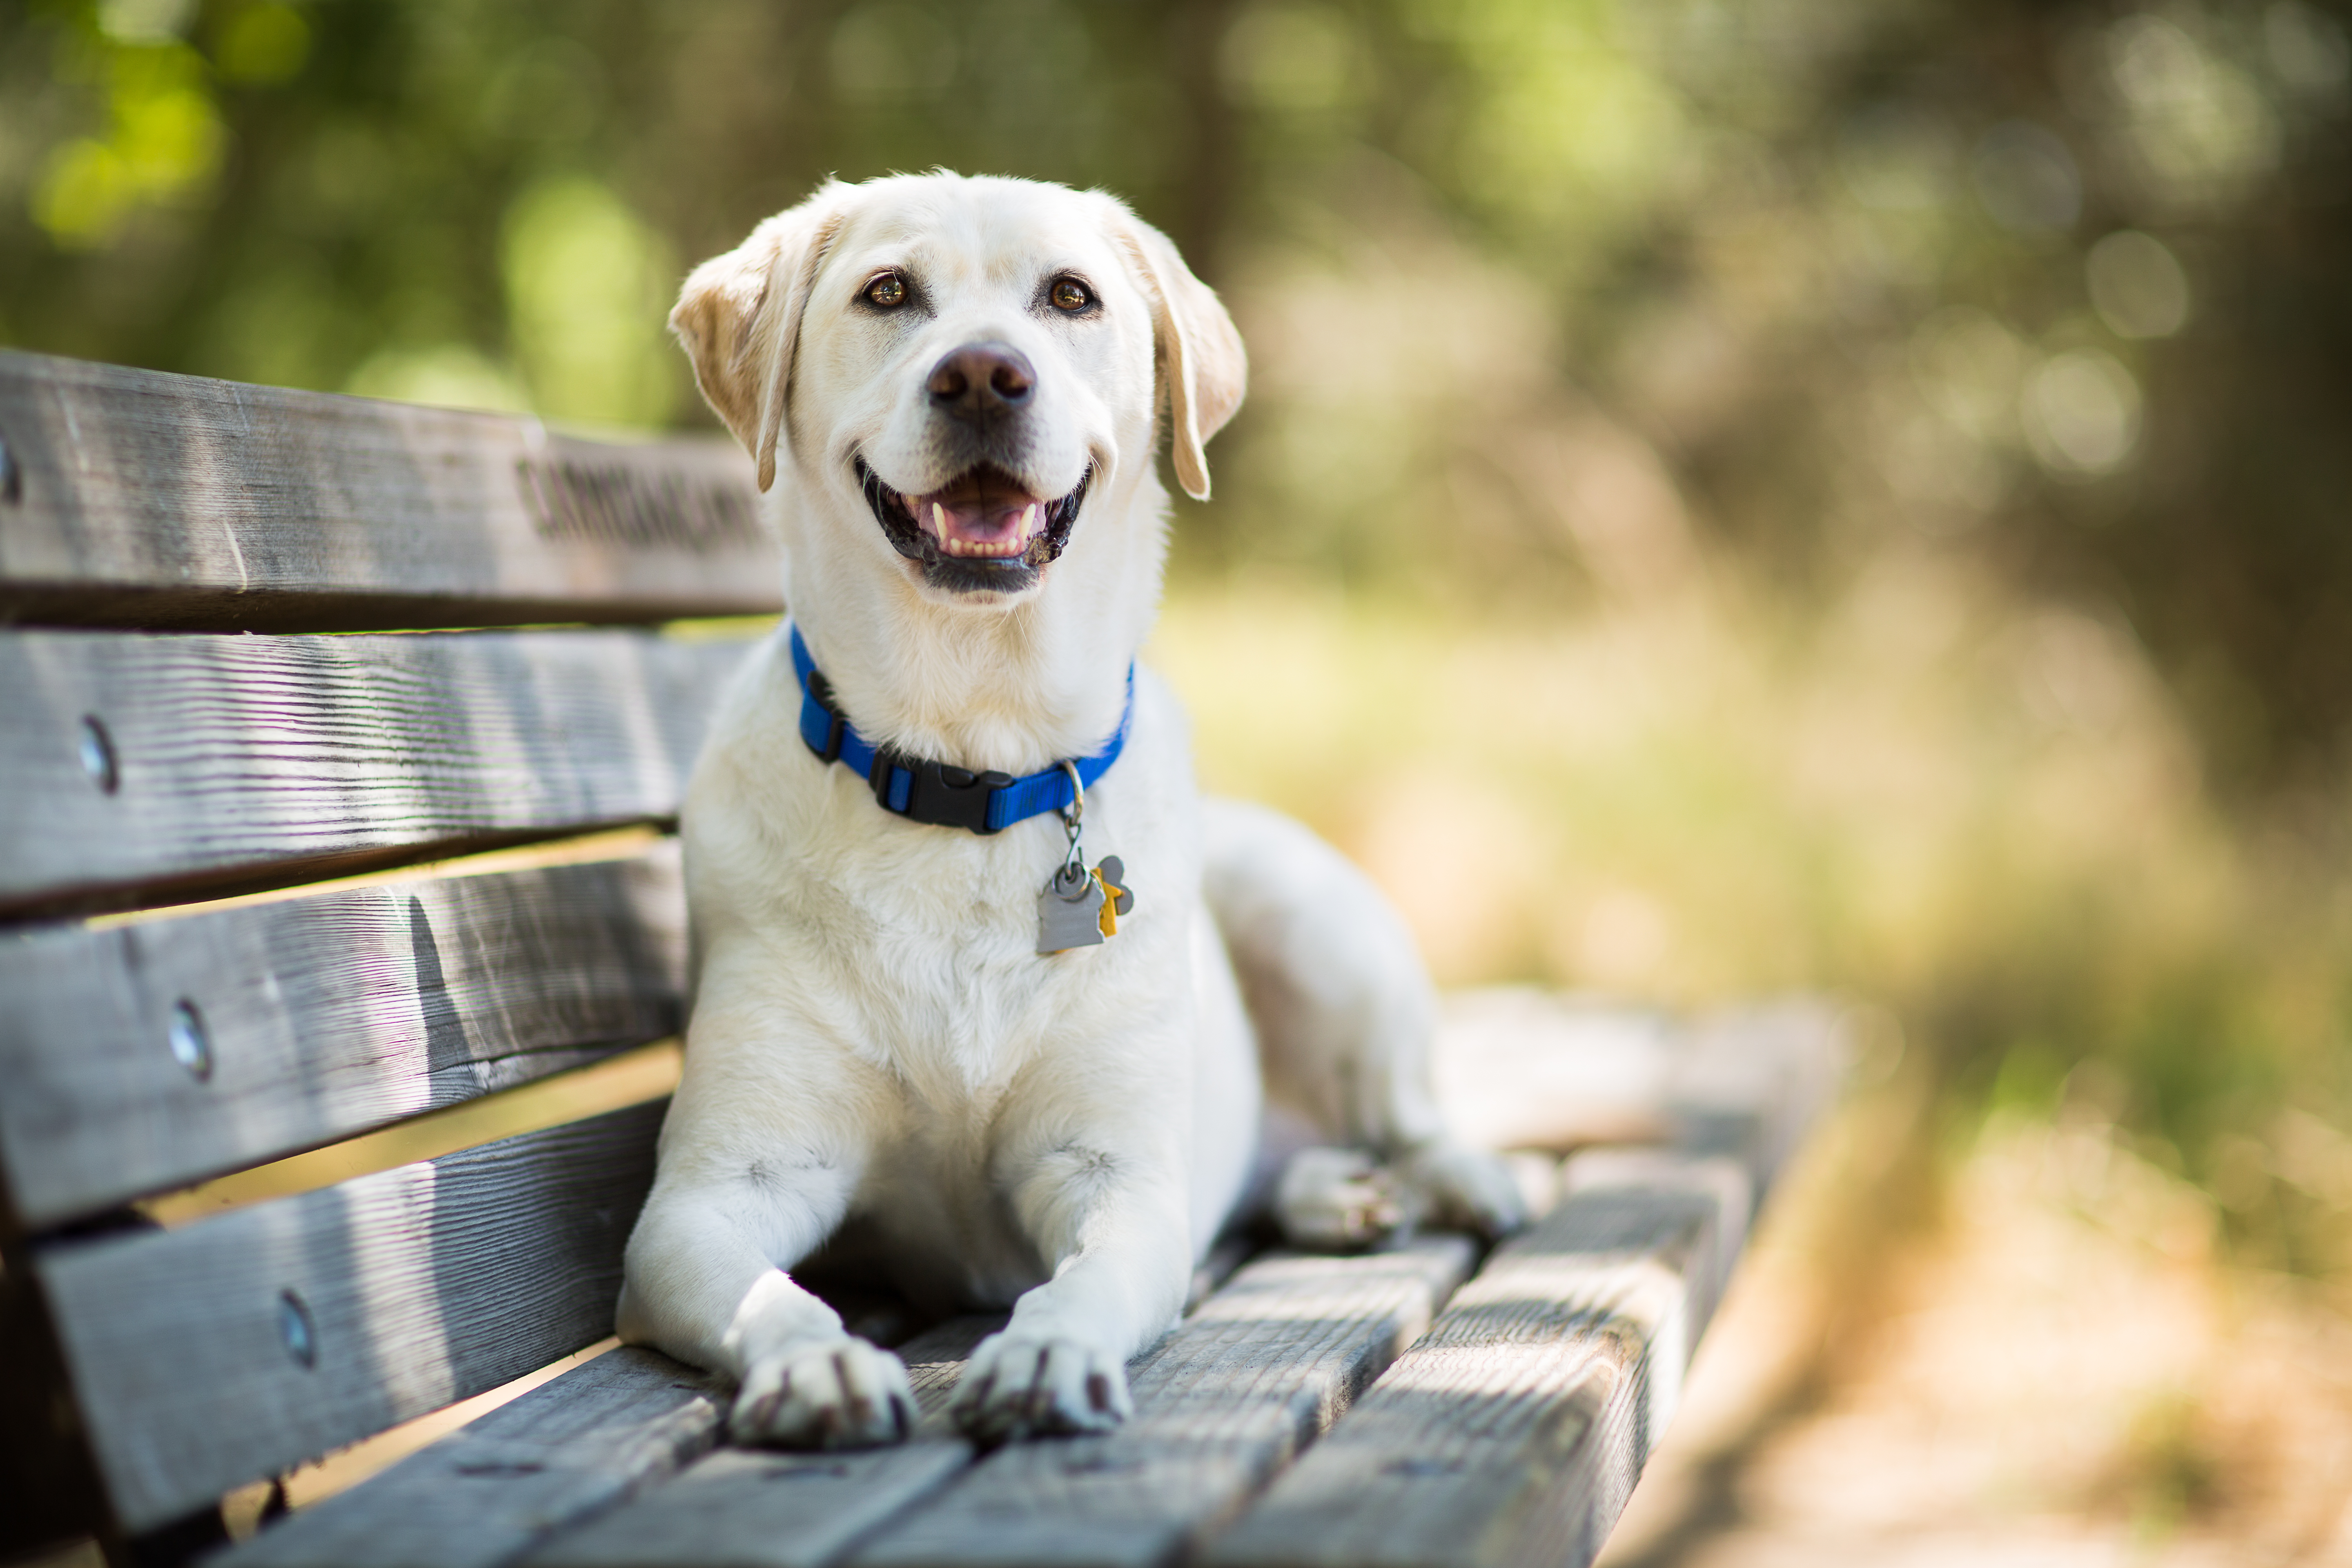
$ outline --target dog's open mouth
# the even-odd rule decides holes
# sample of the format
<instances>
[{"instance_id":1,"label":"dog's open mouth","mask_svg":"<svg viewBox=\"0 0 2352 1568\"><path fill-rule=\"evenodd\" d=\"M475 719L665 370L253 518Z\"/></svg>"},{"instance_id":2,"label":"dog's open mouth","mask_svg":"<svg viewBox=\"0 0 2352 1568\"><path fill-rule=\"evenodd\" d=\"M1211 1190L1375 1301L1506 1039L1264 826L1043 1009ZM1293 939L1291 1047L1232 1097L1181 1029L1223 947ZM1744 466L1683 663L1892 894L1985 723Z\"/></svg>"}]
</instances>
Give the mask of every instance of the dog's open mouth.
<instances>
[{"instance_id":1,"label":"dog's open mouth","mask_svg":"<svg viewBox=\"0 0 2352 1568\"><path fill-rule=\"evenodd\" d=\"M933 492L906 495L885 485L859 458L854 466L869 503L890 544L904 557L920 562L933 584L961 590L1016 591L1032 584L1038 570L1057 558L1066 545L1093 475L1091 468L1070 492L1056 499L1038 498L993 464L977 464Z\"/></svg>"}]
</instances>

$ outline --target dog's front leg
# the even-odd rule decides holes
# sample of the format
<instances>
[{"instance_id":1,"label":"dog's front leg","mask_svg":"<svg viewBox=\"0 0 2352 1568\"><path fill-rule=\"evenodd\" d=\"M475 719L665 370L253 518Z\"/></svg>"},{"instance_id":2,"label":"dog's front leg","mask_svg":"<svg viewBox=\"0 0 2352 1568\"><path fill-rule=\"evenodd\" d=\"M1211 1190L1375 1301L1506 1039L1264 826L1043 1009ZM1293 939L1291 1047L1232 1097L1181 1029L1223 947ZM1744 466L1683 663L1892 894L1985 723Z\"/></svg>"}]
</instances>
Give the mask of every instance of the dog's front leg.
<instances>
[{"instance_id":1,"label":"dog's front leg","mask_svg":"<svg viewBox=\"0 0 2352 1568\"><path fill-rule=\"evenodd\" d=\"M651 1195L626 1252L626 1283L617 1313L619 1336L734 1376L740 1387L729 1418L729 1435L736 1442L803 1447L854 1447L897 1441L911 1431L917 1414L903 1364L888 1352L849 1335L835 1310L791 1279L774 1258L796 1258L814 1249L814 1239L794 1243L797 1235L823 1236L832 1226L814 1224L821 1205L765 1192L751 1202L724 1187L664 1184Z\"/></svg>"},{"instance_id":2,"label":"dog's front leg","mask_svg":"<svg viewBox=\"0 0 2352 1568\"><path fill-rule=\"evenodd\" d=\"M974 1348L952 1405L957 1423L982 1442L997 1442L1036 1434L1097 1431L1118 1425L1131 1412L1124 1370L1127 1359L1166 1331L1180 1316L1192 1266L1181 1149L1167 1129L1113 1124L1035 1138L997 1166L1008 1175L1015 1215L1051 1270L1051 1279L1019 1297L1007 1327Z\"/></svg>"},{"instance_id":3,"label":"dog's front leg","mask_svg":"<svg viewBox=\"0 0 2352 1568\"><path fill-rule=\"evenodd\" d=\"M755 1055L744 1047L768 1041L763 1013L724 1005L742 992L709 984L694 1022L689 1067L664 1131L657 1178L627 1247L617 1326L620 1336L735 1377L740 1390L730 1416L730 1435L740 1442L831 1447L866 1446L901 1438L917 1416L903 1364L889 1352L849 1336L836 1312L784 1272L817 1249L843 1222L870 1149L860 1119L845 1109L861 1104L852 1070L817 1048Z\"/></svg>"}]
</instances>

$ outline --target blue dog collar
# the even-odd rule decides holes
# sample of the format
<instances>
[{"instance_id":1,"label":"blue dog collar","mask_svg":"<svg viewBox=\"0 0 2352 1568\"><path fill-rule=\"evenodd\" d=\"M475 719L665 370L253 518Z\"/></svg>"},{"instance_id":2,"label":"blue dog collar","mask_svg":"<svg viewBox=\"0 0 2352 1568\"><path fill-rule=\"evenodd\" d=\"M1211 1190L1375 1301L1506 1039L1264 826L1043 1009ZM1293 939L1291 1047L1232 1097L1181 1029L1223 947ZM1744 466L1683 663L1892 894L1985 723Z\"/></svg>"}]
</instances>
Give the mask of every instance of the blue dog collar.
<instances>
[{"instance_id":1,"label":"blue dog collar","mask_svg":"<svg viewBox=\"0 0 2352 1568\"><path fill-rule=\"evenodd\" d=\"M1129 737L1135 710L1135 671L1129 664L1124 709L1116 731L1098 752L1020 778L997 771L977 772L877 746L861 735L835 702L829 682L817 668L795 623L788 628L791 653L803 696L799 731L807 747L824 763L839 762L866 776L879 805L912 821L988 835L1045 812L1066 810L1075 799L1069 768L1075 766L1080 788L1091 787L1118 760Z\"/></svg>"}]
</instances>

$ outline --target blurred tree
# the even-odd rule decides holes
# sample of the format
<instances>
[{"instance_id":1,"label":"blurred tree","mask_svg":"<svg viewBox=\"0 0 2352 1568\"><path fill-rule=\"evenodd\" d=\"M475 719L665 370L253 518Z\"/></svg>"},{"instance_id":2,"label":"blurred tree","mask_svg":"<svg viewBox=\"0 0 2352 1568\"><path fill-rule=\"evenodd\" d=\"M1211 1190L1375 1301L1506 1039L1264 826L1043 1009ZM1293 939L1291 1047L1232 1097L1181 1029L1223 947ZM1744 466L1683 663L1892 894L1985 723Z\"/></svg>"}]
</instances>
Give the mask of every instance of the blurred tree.
<instances>
[{"instance_id":1,"label":"blurred tree","mask_svg":"<svg viewBox=\"0 0 2352 1568\"><path fill-rule=\"evenodd\" d=\"M704 418L658 321L675 278L821 179L940 164L1108 186L1172 233L1276 352L1220 458L1238 479L1184 529L1188 570L1248 558L1396 591L1569 601L1673 582L1700 541L1801 595L1829 593L1889 547L1957 552L2129 621L2176 680L2221 777L2252 794L2334 776L2352 722L2352 538L2342 499L2351 491L2352 208L2346 204L2352 53L2343 16L2311 0L1964 5L1956 0L711 0L662 8L596 0L39 0L0 13L0 338L33 348L242 379L540 410L578 421L657 424Z\"/></svg>"}]
</instances>

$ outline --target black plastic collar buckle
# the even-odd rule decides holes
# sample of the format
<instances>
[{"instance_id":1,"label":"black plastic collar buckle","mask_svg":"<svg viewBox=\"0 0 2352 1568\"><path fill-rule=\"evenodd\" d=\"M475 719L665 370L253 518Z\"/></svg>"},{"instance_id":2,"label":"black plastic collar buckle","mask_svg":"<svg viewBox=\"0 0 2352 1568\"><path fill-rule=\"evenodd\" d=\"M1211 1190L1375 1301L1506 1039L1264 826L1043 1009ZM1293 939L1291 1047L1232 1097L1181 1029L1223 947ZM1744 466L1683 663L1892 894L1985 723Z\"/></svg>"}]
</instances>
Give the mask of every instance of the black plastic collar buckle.
<instances>
[{"instance_id":1,"label":"black plastic collar buckle","mask_svg":"<svg viewBox=\"0 0 2352 1568\"><path fill-rule=\"evenodd\" d=\"M803 739L822 760L828 764L838 760L847 723L845 716L835 702L830 683L822 672L812 668L806 679L806 693L826 715L828 721L824 743L820 747L803 731Z\"/></svg>"},{"instance_id":2,"label":"black plastic collar buckle","mask_svg":"<svg viewBox=\"0 0 2352 1568\"><path fill-rule=\"evenodd\" d=\"M995 790L1013 784L1013 775L993 770L977 773L929 759L913 758L878 746L866 781L883 808L921 824L961 828L985 837L1001 830L987 825L988 807ZM893 806L890 797L896 772L909 775L905 807Z\"/></svg>"}]
</instances>

